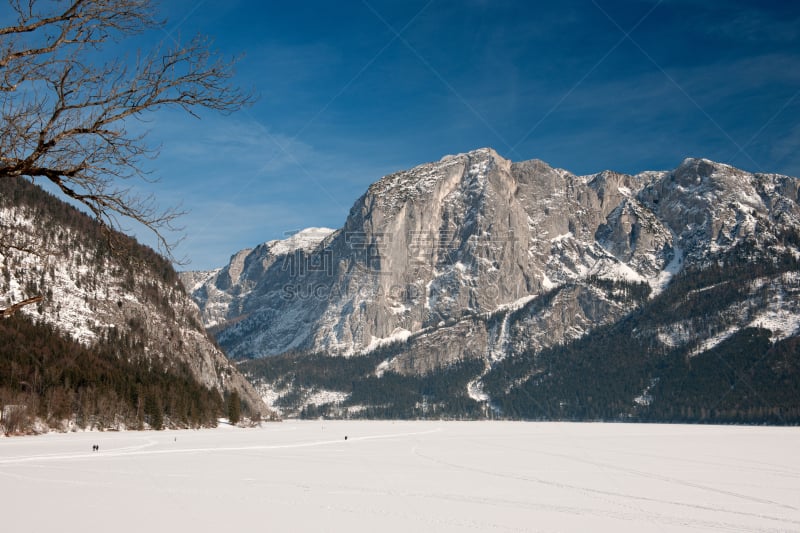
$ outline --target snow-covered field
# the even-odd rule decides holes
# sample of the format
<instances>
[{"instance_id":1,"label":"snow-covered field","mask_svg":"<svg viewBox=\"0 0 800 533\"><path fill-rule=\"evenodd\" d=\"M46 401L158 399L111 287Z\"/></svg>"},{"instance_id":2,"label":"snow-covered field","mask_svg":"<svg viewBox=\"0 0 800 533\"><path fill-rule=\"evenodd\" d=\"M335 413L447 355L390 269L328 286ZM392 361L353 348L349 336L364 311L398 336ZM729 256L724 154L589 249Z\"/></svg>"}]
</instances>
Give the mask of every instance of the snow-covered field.
<instances>
[{"instance_id":1,"label":"snow-covered field","mask_svg":"<svg viewBox=\"0 0 800 533\"><path fill-rule=\"evenodd\" d=\"M3 531L129 532L312 531L380 532L399 531L798 531L800 526L800 428L730 427L663 425L482 422L291 422L266 424L261 429L219 428L214 430L190 431L55 434L20 438L0 438L0 523Z\"/></svg>"}]
</instances>

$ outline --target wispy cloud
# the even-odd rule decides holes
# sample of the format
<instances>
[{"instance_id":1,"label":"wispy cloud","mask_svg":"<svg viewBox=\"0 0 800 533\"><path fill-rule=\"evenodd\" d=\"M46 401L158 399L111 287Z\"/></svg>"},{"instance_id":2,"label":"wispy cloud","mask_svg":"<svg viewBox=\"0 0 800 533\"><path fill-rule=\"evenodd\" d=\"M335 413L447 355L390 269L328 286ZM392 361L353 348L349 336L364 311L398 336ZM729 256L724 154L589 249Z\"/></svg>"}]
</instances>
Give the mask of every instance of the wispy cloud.
<instances>
[{"instance_id":1,"label":"wispy cloud","mask_svg":"<svg viewBox=\"0 0 800 533\"><path fill-rule=\"evenodd\" d=\"M205 116L200 122L180 114L158 113L145 125L163 146L161 157L147 165L163 180L149 189L167 206L179 201L192 213L186 217L187 240L182 247L198 267L217 266L238 249L281 236L284 231L312 225L340 226L354 200L381 175L455 153L489 145L515 160L537 157L580 174L608 168L630 172L675 166L686 156L701 156L733 163L748 169L800 174L795 153L800 98L791 100L800 87L799 4L749 1L700 3L688 0L596 0L600 10L590 2L529 3L508 1L446 3L427 0L270 5L237 0L209 10L209 2L196 10L194 0L177 0L167 8L186 34L199 30L213 34L225 53L246 52L236 82L255 89L261 97L255 106L231 117ZM325 16L308 18L311 9Z\"/></svg>"},{"instance_id":2,"label":"wispy cloud","mask_svg":"<svg viewBox=\"0 0 800 533\"><path fill-rule=\"evenodd\" d=\"M367 151L359 159L352 155L359 149L352 145L332 144L325 150L319 150L307 143L270 130L254 119L247 117L213 117L199 121L170 113L162 113L150 123L154 140L163 144L160 156L149 164L154 175L161 178L158 182L134 184L138 192L154 194L159 204L165 207L179 205L188 212L179 222L185 229L185 238L176 251L176 257L187 256L193 268L210 268L219 265L237 250L280 237L287 231L313 226L341 227L354 200L364 192L365 186L393 169L382 158ZM153 240L147 231L134 227L133 231L141 241L149 244Z\"/></svg>"}]
</instances>

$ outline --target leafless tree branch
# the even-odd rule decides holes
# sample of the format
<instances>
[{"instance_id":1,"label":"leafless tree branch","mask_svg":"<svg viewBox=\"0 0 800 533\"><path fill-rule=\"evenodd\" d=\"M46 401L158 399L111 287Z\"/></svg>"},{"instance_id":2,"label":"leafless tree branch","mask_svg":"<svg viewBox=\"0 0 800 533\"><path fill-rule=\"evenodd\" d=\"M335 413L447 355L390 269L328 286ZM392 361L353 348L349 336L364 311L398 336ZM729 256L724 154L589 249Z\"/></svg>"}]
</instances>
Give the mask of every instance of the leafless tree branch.
<instances>
[{"instance_id":1,"label":"leafless tree branch","mask_svg":"<svg viewBox=\"0 0 800 533\"><path fill-rule=\"evenodd\" d=\"M163 43L148 53L140 53L133 62L119 59L97 63L95 53L104 43L159 26L151 0L8 0L18 19L15 24L0 29L0 178L21 176L48 180L67 197L86 207L106 227L120 229L119 219L129 219L145 225L156 234L160 250L173 260L174 245L165 236L182 213L177 209L159 210L152 196L141 196L121 184L129 178L146 178L141 165L144 159L157 156L157 150L147 145L145 136L130 133L125 126L132 120L143 118L148 112L177 107L196 117L200 108L229 113L251 103L251 96L231 84L234 60L226 60L213 52L207 39L199 36L186 44L168 47Z\"/></svg>"},{"instance_id":2,"label":"leafless tree branch","mask_svg":"<svg viewBox=\"0 0 800 533\"><path fill-rule=\"evenodd\" d=\"M43 296L37 294L37 296L29 298L17 303L12 305L7 308L0 310L0 317L7 318L13 315L23 307L37 303L43 301Z\"/></svg>"}]
</instances>

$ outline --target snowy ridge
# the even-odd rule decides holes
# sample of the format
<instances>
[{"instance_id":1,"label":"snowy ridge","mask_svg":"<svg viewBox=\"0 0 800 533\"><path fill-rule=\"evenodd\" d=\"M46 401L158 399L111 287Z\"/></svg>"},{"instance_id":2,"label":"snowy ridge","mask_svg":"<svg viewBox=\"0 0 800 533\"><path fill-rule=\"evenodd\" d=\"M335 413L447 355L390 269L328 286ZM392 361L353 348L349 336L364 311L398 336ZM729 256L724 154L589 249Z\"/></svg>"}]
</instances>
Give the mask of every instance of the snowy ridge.
<instances>
[{"instance_id":1,"label":"snowy ridge","mask_svg":"<svg viewBox=\"0 0 800 533\"><path fill-rule=\"evenodd\" d=\"M482 148L471 152L443 157L440 161L421 165L410 170L399 172L385 176L372 185L367 192L375 201L375 208L384 210L387 214L395 211L401 206L422 196L433 194L436 188L451 177L462 174L476 178L487 171L490 162L498 155L490 148Z\"/></svg>"},{"instance_id":2,"label":"snowy ridge","mask_svg":"<svg viewBox=\"0 0 800 533\"><path fill-rule=\"evenodd\" d=\"M311 227L299 231L282 240L273 240L265 243L269 248L271 253L277 256L289 254L299 250L308 252L315 248L326 238L336 230L328 228L320 227Z\"/></svg>"},{"instance_id":3,"label":"snowy ridge","mask_svg":"<svg viewBox=\"0 0 800 533\"><path fill-rule=\"evenodd\" d=\"M332 229L321 227L311 227L291 234L286 239L268 241L254 248L247 248L232 255L228 265L208 272L199 272L187 271L179 274L181 280L201 309L203 323L207 328L218 327L232 320L236 320L242 315L236 302L247 298L258 283L258 279L273 265L282 269L293 270L308 267L308 260L296 254L313 254L318 247L336 231Z\"/></svg>"}]
</instances>

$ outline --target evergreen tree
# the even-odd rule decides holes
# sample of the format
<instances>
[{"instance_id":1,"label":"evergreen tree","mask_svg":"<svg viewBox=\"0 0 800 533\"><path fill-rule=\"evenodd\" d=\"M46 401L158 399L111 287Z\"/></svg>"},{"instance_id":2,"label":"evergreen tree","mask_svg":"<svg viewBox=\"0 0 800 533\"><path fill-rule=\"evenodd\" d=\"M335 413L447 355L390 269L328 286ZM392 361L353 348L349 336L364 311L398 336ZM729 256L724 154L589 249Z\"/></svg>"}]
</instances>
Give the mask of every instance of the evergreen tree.
<instances>
[{"instance_id":1,"label":"evergreen tree","mask_svg":"<svg viewBox=\"0 0 800 533\"><path fill-rule=\"evenodd\" d=\"M241 417L241 401L238 392L234 390L231 393L228 398L228 402L227 411L228 417L231 424L236 424L240 421Z\"/></svg>"}]
</instances>

